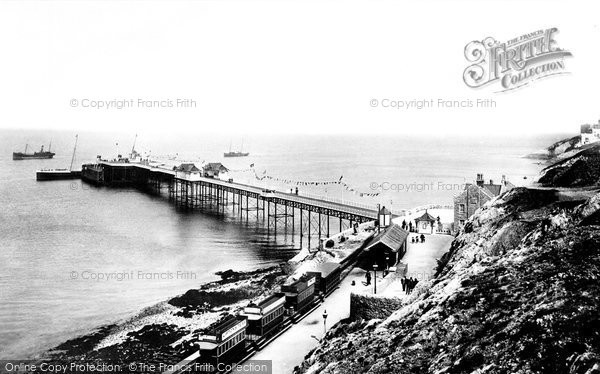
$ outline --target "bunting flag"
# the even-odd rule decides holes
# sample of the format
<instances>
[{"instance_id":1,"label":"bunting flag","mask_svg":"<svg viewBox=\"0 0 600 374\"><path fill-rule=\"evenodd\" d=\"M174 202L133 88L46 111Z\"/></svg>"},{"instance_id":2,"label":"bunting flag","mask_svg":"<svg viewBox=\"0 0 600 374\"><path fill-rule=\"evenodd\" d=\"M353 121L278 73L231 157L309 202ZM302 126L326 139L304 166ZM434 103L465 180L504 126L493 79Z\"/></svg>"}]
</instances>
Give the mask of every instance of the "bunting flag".
<instances>
[{"instance_id":1,"label":"bunting flag","mask_svg":"<svg viewBox=\"0 0 600 374\"><path fill-rule=\"evenodd\" d=\"M346 190L358 196L363 197L375 197L380 195L380 192L368 193L359 191L342 181L343 175L336 181L301 181L289 179L273 177L274 176L267 175L267 170L265 169L261 175L257 174L255 170L251 169L254 173L255 179L259 181L268 180L299 186L319 186L338 185L342 187ZM240 171L248 171L248 169L244 170L237 170Z\"/></svg>"}]
</instances>

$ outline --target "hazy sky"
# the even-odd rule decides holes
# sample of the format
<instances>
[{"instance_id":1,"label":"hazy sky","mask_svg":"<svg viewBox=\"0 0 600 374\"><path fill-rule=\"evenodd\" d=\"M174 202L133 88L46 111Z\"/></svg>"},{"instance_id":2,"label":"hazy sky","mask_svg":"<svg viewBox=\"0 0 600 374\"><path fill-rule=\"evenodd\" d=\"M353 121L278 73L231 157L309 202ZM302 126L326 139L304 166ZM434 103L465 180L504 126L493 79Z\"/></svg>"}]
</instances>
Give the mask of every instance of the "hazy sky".
<instances>
[{"instance_id":1,"label":"hazy sky","mask_svg":"<svg viewBox=\"0 0 600 374\"><path fill-rule=\"evenodd\" d=\"M0 3L0 128L34 128L185 132L217 131L235 134L259 132L298 133L494 133L577 132L580 124L600 119L600 33L598 17L600 8L597 1L250 1L83 1L4 1ZM564 60L570 74L543 79L513 92L495 93L495 88L471 89L461 79L468 64L464 56L465 44L491 36L503 42L535 30L558 27L557 46L572 52L574 57ZM380 107L383 100L470 100L495 99L496 108L452 108L396 109ZM133 100L133 107L102 109L81 106L96 101ZM172 100L173 108L139 108L139 100ZM177 99L194 99L197 107L177 108ZM371 107L374 98L381 104Z\"/></svg>"}]
</instances>

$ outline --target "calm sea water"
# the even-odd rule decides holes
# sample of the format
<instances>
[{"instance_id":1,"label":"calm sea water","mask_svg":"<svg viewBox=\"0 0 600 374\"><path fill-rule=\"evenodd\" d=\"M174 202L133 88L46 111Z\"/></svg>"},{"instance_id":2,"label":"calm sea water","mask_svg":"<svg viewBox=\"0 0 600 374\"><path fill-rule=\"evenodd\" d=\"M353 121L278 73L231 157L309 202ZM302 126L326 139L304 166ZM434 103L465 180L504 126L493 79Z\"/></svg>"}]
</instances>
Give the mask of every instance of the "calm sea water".
<instances>
[{"instance_id":1,"label":"calm sea water","mask_svg":"<svg viewBox=\"0 0 600 374\"><path fill-rule=\"evenodd\" d=\"M67 181L35 182L35 169L47 167L69 167L75 134L70 132L0 131L0 327L0 358L13 359L29 357L100 325L124 319L149 306L216 278L213 272L227 269L248 270L277 263L294 255L299 245L280 235L274 239L261 224L240 222L233 214L212 212L181 213L164 198L148 195L132 189L93 188L79 182ZM300 187L301 191L369 204L384 203L398 209L433 203L450 204L456 190L439 187L443 185L460 185L480 172L498 181L503 173L515 184L527 183L534 178L540 167L533 161L520 157L544 147L563 136L559 135L531 138L442 138L314 136L245 136L244 150L251 152L250 158L222 159L222 152L228 150L231 138L217 135L182 136L177 134L139 135L136 149L158 156L178 154L178 158L196 161L220 161L233 170L244 170L253 162L258 174L304 181L343 180L359 192L381 192L377 198L368 198L337 187ZM134 134L80 133L76 164L91 161L98 154L109 157L130 151ZM57 154L53 160L12 161L12 151L23 150L26 143L37 149L51 140ZM134 271L134 279L114 280L80 279L102 273L125 274ZM139 280L138 273L174 273L174 279ZM253 173L239 172L232 173L237 181L257 183ZM272 181L262 182L264 186L280 188L295 187ZM391 190L386 191L370 186L385 183ZM233 139L235 149L240 147L241 139Z\"/></svg>"}]
</instances>

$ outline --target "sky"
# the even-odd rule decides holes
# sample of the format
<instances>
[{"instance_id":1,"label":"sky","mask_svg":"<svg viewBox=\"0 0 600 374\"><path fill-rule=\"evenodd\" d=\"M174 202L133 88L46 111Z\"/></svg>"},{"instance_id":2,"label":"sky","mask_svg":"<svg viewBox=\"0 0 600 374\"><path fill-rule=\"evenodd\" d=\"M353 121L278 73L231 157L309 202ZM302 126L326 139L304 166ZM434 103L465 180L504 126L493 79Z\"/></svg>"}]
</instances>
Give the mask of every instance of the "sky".
<instances>
[{"instance_id":1,"label":"sky","mask_svg":"<svg viewBox=\"0 0 600 374\"><path fill-rule=\"evenodd\" d=\"M598 1L355 1L220 0L216 1L7 1L0 2L0 128L84 130L171 133L199 133L216 132L228 134L268 133L297 134L498 134L577 133L581 124L600 120L599 94L600 80L600 34ZM557 27L556 43L574 55L564 60L566 74L539 80L517 90L497 93L498 86L474 89L463 83L463 72L469 64L463 53L468 42L491 37L504 42L529 32ZM494 101L495 107L439 107L439 100L477 103L477 99ZM431 108L390 108L391 101L435 100Z\"/></svg>"}]
</instances>

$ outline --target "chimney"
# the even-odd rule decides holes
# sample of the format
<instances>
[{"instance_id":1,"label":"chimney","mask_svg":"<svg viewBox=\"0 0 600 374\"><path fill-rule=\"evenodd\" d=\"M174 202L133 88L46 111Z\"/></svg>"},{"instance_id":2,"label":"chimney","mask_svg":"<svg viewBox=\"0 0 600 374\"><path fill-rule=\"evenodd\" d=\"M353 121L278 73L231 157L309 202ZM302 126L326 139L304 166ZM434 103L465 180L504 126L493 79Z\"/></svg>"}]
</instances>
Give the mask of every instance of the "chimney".
<instances>
[{"instance_id":1,"label":"chimney","mask_svg":"<svg viewBox=\"0 0 600 374\"><path fill-rule=\"evenodd\" d=\"M492 185L493 185L493 181L491 178L489 184Z\"/></svg>"},{"instance_id":2,"label":"chimney","mask_svg":"<svg viewBox=\"0 0 600 374\"><path fill-rule=\"evenodd\" d=\"M477 174L477 178L476 182L477 186L483 186L484 183L483 174Z\"/></svg>"},{"instance_id":3,"label":"chimney","mask_svg":"<svg viewBox=\"0 0 600 374\"><path fill-rule=\"evenodd\" d=\"M502 175L501 185L502 183L502 185L506 185L506 176L504 175Z\"/></svg>"}]
</instances>

